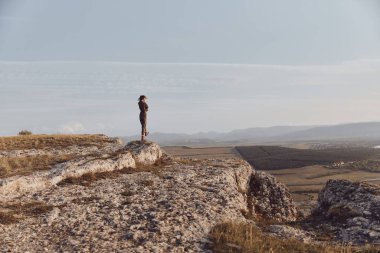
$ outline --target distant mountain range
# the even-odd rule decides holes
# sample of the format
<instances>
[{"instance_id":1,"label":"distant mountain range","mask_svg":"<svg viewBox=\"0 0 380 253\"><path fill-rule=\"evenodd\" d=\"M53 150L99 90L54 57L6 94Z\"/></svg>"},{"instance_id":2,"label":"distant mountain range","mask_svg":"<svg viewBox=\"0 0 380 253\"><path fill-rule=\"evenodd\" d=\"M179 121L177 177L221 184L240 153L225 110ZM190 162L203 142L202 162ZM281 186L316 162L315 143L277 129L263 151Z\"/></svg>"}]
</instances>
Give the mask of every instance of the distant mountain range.
<instances>
[{"instance_id":1,"label":"distant mountain range","mask_svg":"<svg viewBox=\"0 0 380 253\"><path fill-rule=\"evenodd\" d=\"M155 133L149 134L149 139L157 142L163 145L224 145L247 144L271 142L309 141L328 140L355 140L353 139L369 140L380 139L380 122L367 122L365 123L354 123L337 125L319 126L285 126L263 127L250 128L230 131L225 133L211 132L202 132L194 134ZM138 139L140 136L127 136L126 140Z\"/></svg>"}]
</instances>

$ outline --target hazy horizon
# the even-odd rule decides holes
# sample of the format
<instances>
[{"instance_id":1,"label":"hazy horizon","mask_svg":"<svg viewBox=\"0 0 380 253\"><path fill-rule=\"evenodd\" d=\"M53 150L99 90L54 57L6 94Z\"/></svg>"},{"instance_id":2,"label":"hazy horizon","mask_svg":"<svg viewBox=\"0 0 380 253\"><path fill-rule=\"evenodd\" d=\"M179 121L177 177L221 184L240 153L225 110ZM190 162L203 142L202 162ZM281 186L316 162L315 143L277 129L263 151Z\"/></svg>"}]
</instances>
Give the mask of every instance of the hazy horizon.
<instances>
[{"instance_id":1,"label":"hazy horizon","mask_svg":"<svg viewBox=\"0 0 380 253\"><path fill-rule=\"evenodd\" d=\"M213 0L193 1L184 0L130 1L69 0L65 1L45 0L0 0L0 116L1 120L0 135L13 135L26 128L36 133L104 133L110 135L133 135L139 132L137 97L143 93L149 97L148 127L151 132L190 133L214 131L227 132L236 129L285 125L327 125L344 123L380 121L380 15L380 3L375 0L322 0L315 2L300 0L283 1L279 0L260 1L256 0L220 1Z\"/></svg>"},{"instance_id":2,"label":"hazy horizon","mask_svg":"<svg viewBox=\"0 0 380 253\"><path fill-rule=\"evenodd\" d=\"M259 65L197 64L146 64L78 62L74 63L54 62L8 63L0 62L0 83L2 90L0 96L3 106L0 110L2 118L13 119L2 123L1 135L14 134L25 128L37 133L50 132L76 133L91 132L102 132L112 135L131 135L139 131L137 99L140 94L146 94L149 98L149 125L152 132L192 133L203 131L213 131L224 132L235 129L264 126L287 125L320 125L367 121L378 121L379 99L380 91L377 80L380 80L380 74L377 70L380 61L361 62L327 66L281 66ZM354 85L361 80L367 80L364 85Z\"/></svg>"}]
</instances>

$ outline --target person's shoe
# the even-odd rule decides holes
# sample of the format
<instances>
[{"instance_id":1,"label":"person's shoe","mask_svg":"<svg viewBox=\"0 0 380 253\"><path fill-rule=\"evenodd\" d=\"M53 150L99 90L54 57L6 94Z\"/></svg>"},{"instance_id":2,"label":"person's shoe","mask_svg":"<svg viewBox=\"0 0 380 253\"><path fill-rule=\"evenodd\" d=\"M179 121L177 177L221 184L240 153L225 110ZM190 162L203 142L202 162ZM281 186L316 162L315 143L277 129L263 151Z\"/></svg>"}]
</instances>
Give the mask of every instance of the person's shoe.
<instances>
[{"instance_id":1,"label":"person's shoe","mask_svg":"<svg viewBox=\"0 0 380 253\"><path fill-rule=\"evenodd\" d=\"M141 135L141 143L144 143L144 135Z\"/></svg>"}]
</instances>

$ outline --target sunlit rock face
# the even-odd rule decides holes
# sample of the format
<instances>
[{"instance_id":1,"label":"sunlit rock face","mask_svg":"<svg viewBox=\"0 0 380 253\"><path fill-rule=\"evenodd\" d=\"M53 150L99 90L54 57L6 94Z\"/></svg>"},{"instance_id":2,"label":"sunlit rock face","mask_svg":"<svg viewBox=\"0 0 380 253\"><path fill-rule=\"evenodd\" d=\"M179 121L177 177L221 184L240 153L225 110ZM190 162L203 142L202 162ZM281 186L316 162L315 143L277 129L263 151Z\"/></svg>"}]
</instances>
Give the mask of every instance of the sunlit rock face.
<instances>
[{"instance_id":1,"label":"sunlit rock face","mask_svg":"<svg viewBox=\"0 0 380 253\"><path fill-rule=\"evenodd\" d=\"M163 153L162 149L160 147L157 143L144 141L145 142L136 141L132 141L127 144L124 149L130 152L131 152L132 155L136 163L142 165L151 165L153 164L162 157Z\"/></svg>"}]
</instances>

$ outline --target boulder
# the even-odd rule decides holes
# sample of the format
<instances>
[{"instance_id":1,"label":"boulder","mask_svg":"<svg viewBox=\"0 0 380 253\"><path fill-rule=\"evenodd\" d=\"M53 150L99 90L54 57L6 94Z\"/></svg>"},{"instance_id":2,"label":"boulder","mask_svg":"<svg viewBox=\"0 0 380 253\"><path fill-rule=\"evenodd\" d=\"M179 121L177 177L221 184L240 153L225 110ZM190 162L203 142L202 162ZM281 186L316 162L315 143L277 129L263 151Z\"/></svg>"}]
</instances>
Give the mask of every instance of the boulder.
<instances>
[{"instance_id":1,"label":"boulder","mask_svg":"<svg viewBox=\"0 0 380 253\"><path fill-rule=\"evenodd\" d=\"M266 173L262 172L255 172L252 176L250 181L248 197L248 205L252 208L251 212L257 216L272 220L279 221L292 221L296 220L297 216L297 210L294 203L289 191L285 185L277 181L275 177Z\"/></svg>"},{"instance_id":2,"label":"boulder","mask_svg":"<svg viewBox=\"0 0 380 253\"><path fill-rule=\"evenodd\" d=\"M312 215L313 219L328 223L334 227L337 232L337 238L345 242L355 244L374 243L380 243L380 186L370 184L363 182L354 182L347 180L329 180L319 194L318 199L318 205Z\"/></svg>"},{"instance_id":3,"label":"boulder","mask_svg":"<svg viewBox=\"0 0 380 253\"><path fill-rule=\"evenodd\" d=\"M127 144L124 148L124 149L130 151L137 165L151 165L155 163L162 157L163 153L162 149L160 147L157 143L145 141L144 142L136 141L132 141Z\"/></svg>"}]
</instances>

